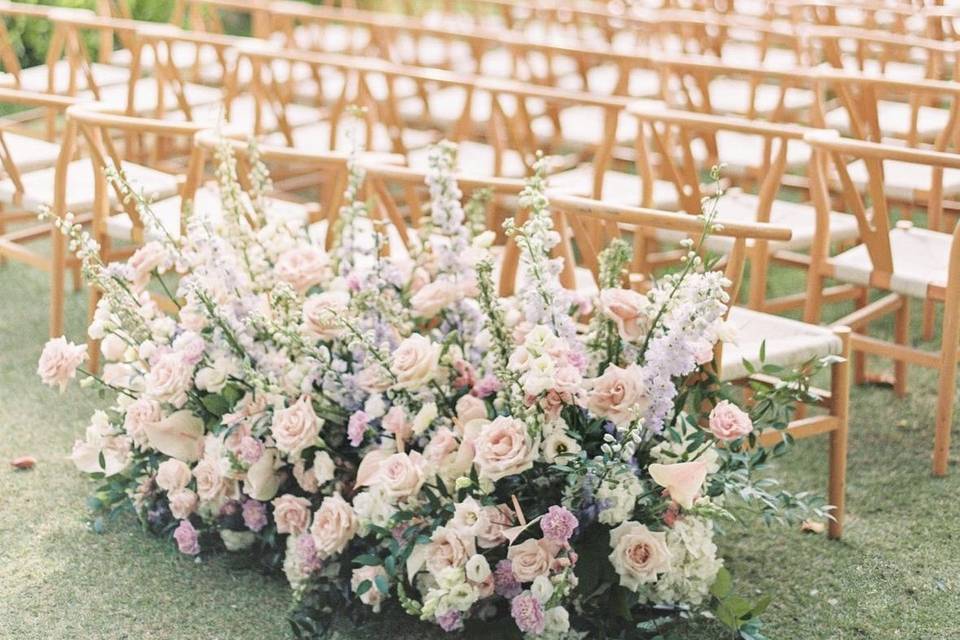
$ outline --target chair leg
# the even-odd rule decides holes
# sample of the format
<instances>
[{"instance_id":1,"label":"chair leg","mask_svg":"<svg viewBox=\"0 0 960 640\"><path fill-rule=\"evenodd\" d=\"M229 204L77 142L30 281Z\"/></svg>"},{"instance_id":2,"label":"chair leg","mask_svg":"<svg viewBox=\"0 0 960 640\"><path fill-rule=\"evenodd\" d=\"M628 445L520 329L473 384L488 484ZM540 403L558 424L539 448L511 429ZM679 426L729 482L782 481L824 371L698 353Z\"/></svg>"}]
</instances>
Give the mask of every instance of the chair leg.
<instances>
[{"instance_id":1,"label":"chair leg","mask_svg":"<svg viewBox=\"0 0 960 640\"><path fill-rule=\"evenodd\" d=\"M851 330L846 327L839 327L834 330L840 339L843 346L841 354L845 360L832 366L831 377L831 414L837 418L839 423L836 429L830 433L829 454L829 476L828 497L830 504L834 506L833 517L828 526L828 536L832 539L838 539L842 536L845 512L845 481L847 465L847 455L849 420L850 366L851 347L850 342Z\"/></svg>"},{"instance_id":2,"label":"chair leg","mask_svg":"<svg viewBox=\"0 0 960 640\"><path fill-rule=\"evenodd\" d=\"M904 295L901 306L896 311L894 322L895 324L895 342L899 345L907 345L909 338L910 316L910 299ZM904 360L898 359L894 361L894 391L896 396L901 398L906 396L907 392L907 385L908 363Z\"/></svg>"},{"instance_id":3,"label":"chair leg","mask_svg":"<svg viewBox=\"0 0 960 640\"><path fill-rule=\"evenodd\" d=\"M935 439L933 461L933 475L938 476L946 476L948 466L950 438L956 391L955 387L956 379L958 344L960 340L960 291L949 291L944 308L944 320L941 341L941 365L935 427Z\"/></svg>"},{"instance_id":4,"label":"chair leg","mask_svg":"<svg viewBox=\"0 0 960 640\"><path fill-rule=\"evenodd\" d=\"M862 385L866 384L868 375L867 376L866 356L863 352L857 351L853 355L854 378L855 384ZM856 299L855 304L855 309L861 309L869 303L868 289L864 287ZM868 327L865 325L860 332L866 335L868 331Z\"/></svg>"},{"instance_id":5,"label":"chair leg","mask_svg":"<svg viewBox=\"0 0 960 640\"><path fill-rule=\"evenodd\" d=\"M934 339L935 329L936 307L934 301L930 300L924 300L922 334L923 340L928 341Z\"/></svg>"},{"instance_id":6,"label":"chair leg","mask_svg":"<svg viewBox=\"0 0 960 640\"><path fill-rule=\"evenodd\" d=\"M58 229L51 227L51 297L49 321L49 330L51 338L63 335L64 329L64 306L66 259L66 239Z\"/></svg>"},{"instance_id":7,"label":"chair leg","mask_svg":"<svg viewBox=\"0 0 960 640\"><path fill-rule=\"evenodd\" d=\"M71 270L72 274L73 291L77 292L81 290L83 286L81 267L81 263L77 260L73 265Z\"/></svg>"}]
</instances>

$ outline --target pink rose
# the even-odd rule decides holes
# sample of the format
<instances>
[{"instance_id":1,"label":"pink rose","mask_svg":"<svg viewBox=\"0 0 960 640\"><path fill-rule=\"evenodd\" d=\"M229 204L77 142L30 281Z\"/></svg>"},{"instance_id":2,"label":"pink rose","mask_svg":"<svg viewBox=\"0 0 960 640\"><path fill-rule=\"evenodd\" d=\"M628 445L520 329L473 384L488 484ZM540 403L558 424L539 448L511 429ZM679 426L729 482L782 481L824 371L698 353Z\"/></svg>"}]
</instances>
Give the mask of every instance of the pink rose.
<instances>
[{"instance_id":1,"label":"pink rose","mask_svg":"<svg viewBox=\"0 0 960 640\"><path fill-rule=\"evenodd\" d=\"M128 265L132 271L132 283L135 291L142 291L149 282L152 272L163 264L167 258L167 251L160 242L149 242L137 250L128 260Z\"/></svg>"},{"instance_id":2,"label":"pink rose","mask_svg":"<svg viewBox=\"0 0 960 640\"><path fill-rule=\"evenodd\" d=\"M527 539L522 543L509 547L507 558L511 563L512 569L518 581L522 583L533 582L538 576L548 576L554 556L554 545L543 539Z\"/></svg>"},{"instance_id":3,"label":"pink rose","mask_svg":"<svg viewBox=\"0 0 960 640\"><path fill-rule=\"evenodd\" d=\"M385 580L387 576L385 569L379 565L369 565L360 567L353 569L351 577L351 588L355 593L362 583L367 582L371 585L359 598L362 603L371 607L374 612L379 612L383 601L390 596L388 593L384 593L376 586L375 581L378 576L382 576Z\"/></svg>"},{"instance_id":4,"label":"pink rose","mask_svg":"<svg viewBox=\"0 0 960 640\"><path fill-rule=\"evenodd\" d=\"M441 347L422 335L414 334L402 341L393 354L390 368L396 378L395 387L401 389L414 389L424 385L436 376L441 352Z\"/></svg>"},{"instance_id":5,"label":"pink rose","mask_svg":"<svg viewBox=\"0 0 960 640\"><path fill-rule=\"evenodd\" d=\"M635 291L628 289L609 288L601 291L599 298L601 312L615 323L621 338L627 341L636 341L645 337L650 327L652 306L647 297Z\"/></svg>"},{"instance_id":6,"label":"pink rose","mask_svg":"<svg viewBox=\"0 0 960 640\"><path fill-rule=\"evenodd\" d=\"M87 352L84 346L71 343L62 336L47 342L39 359L37 372L43 383L52 386L59 386L61 393L65 390L69 381L75 377L78 367L86 360Z\"/></svg>"},{"instance_id":7,"label":"pink rose","mask_svg":"<svg viewBox=\"0 0 960 640\"><path fill-rule=\"evenodd\" d=\"M338 494L324 499L314 517L310 531L319 558L323 559L343 551L356 532L358 523L352 508L340 495Z\"/></svg>"},{"instance_id":8,"label":"pink rose","mask_svg":"<svg viewBox=\"0 0 960 640\"><path fill-rule=\"evenodd\" d=\"M315 246L309 245L289 249L279 256L274 268L277 278L289 284L300 293L304 293L313 286L322 282L329 260L327 254Z\"/></svg>"},{"instance_id":9,"label":"pink rose","mask_svg":"<svg viewBox=\"0 0 960 640\"><path fill-rule=\"evenodd\" d=\"M311 400L307 395L303 395L291 407L275 411L271 428L271 432L279 450L284 453L293 456L315 443L319 435L321 423L313 408Z\"/></svg>"},{"instance_id":10,"label":"pink rose","mask_svg":"<svg viewBox=\"0 0 960 640\"><path fill-rule=\"evenodd\" d=\"M271 501L274 508L274 517L277 527L277 532L283 534L293 534L298 535L305 532L309 526L311 514L310 509L311 505L308 499L294 496L290 494L285 494Z\"/></svg>"},{"instance_id":11,"label":"pink rose","mask_svg":"<svg viewBox=\"0 0 960 640\"><path fill-rule=\"evenodd\" d=\"M457 451L459 447L459 443L454 434L449 428L443 427L436 431L424 449L423 454L424 458L435 467L440 467L446 458Z\"/></svg>"},{"instance_id":12,"label":"pink rose","mask_svg":"<svg viewBox=\"0 0 960 640\"><path fill-rule=\"evenodd\" d=\"M681 462L670 464L651 464L648 469L651 477L656 483L667 490L671 499L687 510L692 508L694 500L700 491L705 480L707 471L707 462L702 459L690 462Z\"/></svg>"},{"instance_id":13,"label":"pink rose","mask_svg":"<svg viewBox=\"0 0 960 640\"><path fill-rule=\"evenodd\" d=\"M428 319L433 317L463 297L463 289L453 283L445 280L438 280L423 286L411 297L410 302L412 309L416 315Z\"/></svg>"},{"instance_id":14,"label":"pink rose","mask_svg":"<svg viewBox=\"0 0 960 640\"><path fill-rule=\"evenodd\" d=\"M709 429L717 439L724 441L733 441L748 435L753 431L753 424L748 414L738 407L724 399L714 407L709 416Z\"/></svg>"},{"instance_id":15,"label":"pink rose","mask_svg":"<svg viewBox=\"0 0 960 640\"><path fill-rule=\"evenodd\" d=\"M501 416L482 428L474 443L475 451L474 461L478 468L479 476L494 481L510 475L518 474L532 467L539 446L529 434L526 424L519 420L505 416Z\"/></svg>"},{"instance_id":16,"label":"pink rose","mask_svg":"<svg viewBox=\"0 0 960 640\"><path fill-rule=\"evenodd\" d=\"M641 370L638 365L633 364L624 369L614 365L608 366L603 375L591 381L591 388L587 396L587 408L595 414L608 419L618 426L624 426L645 412L649 405L649 400L646 396L647 392L641 380Z\"/></svg>"},{"instance_id":17,"label":"pink rose","mask_svg":"<svg viewBox=\"0 0 960 640\"><path fill-rule=\"evenodd\" d=\"M458 421L462 425L474 419L487 419L487 410L486 403L479 398L469 394L460 398L457 402L455 407Z\"/></svg>"},{"instance_id":18,"label":"pink rose","mask_svg":"<svg viewBox=\"0 0 960 640\"><path fill-rule=\"evenodd\" d=\"M306 334L322 340L332 340L341 334L343 330L339 323L339 319L346 311L350 301L350 295L343 291L330 291L308 297L303 306L303 329Z\"/></svg>"},{"instance_id":19,"label":"pink rose","mask_svg":"<svg viewBox=\"0 0 960 640\"><path fill-rule=\"evenodd\" d=\"M200 499L209 502L217 501L231 493L234 486L233 482L224 476L217 461L206 458L198 463L193 469L193 475L196 481L196 492Z\"/></svg>"}]
</instances>

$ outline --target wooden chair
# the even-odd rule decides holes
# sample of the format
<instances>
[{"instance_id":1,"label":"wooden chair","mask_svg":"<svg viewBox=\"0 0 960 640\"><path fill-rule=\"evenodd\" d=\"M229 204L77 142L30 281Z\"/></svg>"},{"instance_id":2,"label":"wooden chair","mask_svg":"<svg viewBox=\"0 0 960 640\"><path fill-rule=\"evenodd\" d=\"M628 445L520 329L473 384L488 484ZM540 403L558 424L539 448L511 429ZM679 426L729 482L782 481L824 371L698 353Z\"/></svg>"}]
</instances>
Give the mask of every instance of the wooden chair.
<instances>
[{"instance_id":1,"label":"wooden chair","mask_svg":"<svg viewBox=\"0 0 960 640\"><path fill-rule=\"evenodd\" d=\"M818 405L826 409L826 414L794 418L785 430L795 439L826 433L830 434L828 500L835 508L829 528L830 538L839 538L842 532L845 512L845 483L848 433L850 332L846 327L824 328L760 312L732 306L726 320L738 329L738 343L718 346L714 364L715 372L720 381L776 385L778 378L752 374L742 363L747 359L759 372L761 350L765 351L765 362L789 368L805 365L812 358L834 355L843 359L831 365L831 391L814 390ZM599 254L611 239L621 237L626 229L642 229L651 236L659 230L691 235L702 234L703 222L686 215L639 208L617 206L577 197L551 196L551 208L562 235L571 239L562 248L565 265L561 280L566 287L574 286L574 245L581 261L599 278ZM734 300L742 278L745 259L751 252L751 244L757 242L787 242L790 238L790 230L762 223L724 223L715 235L730 239L732 246L724 271L731 282L731 296ZM760 434L760 443L769 447L781 441L783 434L775 430ZM516 252L509 247L505 259L516 263ZM649 274L633 272L630 279L634 283ZM563 233L568 227L573 233Z\"/></svg>"},{"instance_id":2,"label":"wooden chair","mask_svg":"<svg viewBox=\"0 0 960 640\"><path fill-rule=\"evenodd\" d=\"M0 189L0 260L11 259L48 272L51 278L50 323L50 337L62 336L66 269L72 268L75 289L80 287L79 262L67 256L65 239L49 222L37 223L36 218L42 205L52 208L55 214L62 217L67 211L66 203L74 198L68 194L70 183L68 173L74 161L73 149L66 145L58 145L11 130L24 131L18 122L0 124L0 162L3 172ZM0 104L60 114L75 102L73 98L0 87ZM51 241L50 254L32 249L28 244L49 237Z\"/></svg>"},{"instance_id":3,"label":"wooden chair","mask_svg":"<svg viewBox=\"0 0 960 640\"><path fill-rule=\"evenodd\" d=\"M812 249L812 264L808 283L805 321L819 322L822 312L822 287L824 279L830 278L886 292L885 296L860 308L838 321L857 330L851 341L856 352L890 358L895 362L894 388L898 395L906 394L907 364L914 364L939 370L939 385L932 473L941 477L947 473L960 329L960 226L945 233L940 225L945 197L944 173L960 168L960 155L956 154L840 138L834 134L807 134L806 140L814 149L811 192L819 214L818 234ZM884 183L893 172L891 163L920 165L931 176L926 205L928 229L917 228L910 223L892 224L888 192ZM846 208L857 217L863 244L831 257L827 249L829 226L828 164L832 164L839 176ZM933 353L909 347L909 299L944 305L940 351ZM868 325L878 318L891 313L895 314L894 342L890 343L867 335ZM869 206L847 167L850 159L859 160L867 169ZM862 364L857 374L858 382L868 380Z\"/></svg>"},{"instance_id":4,"label":"wooden chair","mask_svg":"<svg viewBox=\"0 0 960 640\"><path fill-rule=\"evenodd\" d=\"M627 111L639 121L639 137L648 143L638 146L638 165L645 183L654 182L658 174L672 183L678 198L678 209L695 216L701 214L703 198L709 195L700 182L713 166L722 165L742 183L756 185L756 193L737 188L726 190L718 211L718 222L769 223L791 229L792 235L790 242L769 243L758 239L751 247L751 268L747 299L748 308L774 313L804 306L805 294L799 294L767 299L768 269L773 263L791 266L806 271L811 267L808 253L816 234L817 212L813 204L778 199L787 171L810 162L809 149L803 141L806 134L813 130L802 126L650 108L642 104L634 104ZM831 212L830 242L833 247L855 242L859 234L856 218L847 214ZM859 288L846 286L833 288L823 294L829 299L849 299L859 295ZM708 240L707 248L727 255L733 248L733 241L719 235ZM661 233L654 240L675 241L679 239L676 234ZM660 172L653 171L653 155L660 158Z\"/></svg>"}]
</instances>

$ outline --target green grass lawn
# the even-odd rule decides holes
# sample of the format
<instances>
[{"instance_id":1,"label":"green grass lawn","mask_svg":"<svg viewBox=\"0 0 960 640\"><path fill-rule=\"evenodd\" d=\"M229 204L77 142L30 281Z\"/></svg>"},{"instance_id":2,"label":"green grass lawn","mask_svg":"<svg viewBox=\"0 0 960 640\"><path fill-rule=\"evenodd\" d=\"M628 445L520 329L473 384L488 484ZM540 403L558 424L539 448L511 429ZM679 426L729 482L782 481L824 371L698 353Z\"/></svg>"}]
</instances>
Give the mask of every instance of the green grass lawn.
<instances>
[{"instance_id":1,"label":"green grass lawn","mask_svg":"<svg viewBox=\"0 0 960 640\"><path fill-rule=\"evenodd\" d=\"M46 337L48 292L45 276L16 264L0 268L0 639L129 639L254 640L287 638L285 615L290 596L282 578L265 576L226 555L195 561L177 553L172 544L141 532L133 521L119 521L99 536L87 527L85 501L89 485L65 457L97 404L95 396L73 388L63 395L41 385L35 375L36 361ZM731 526L720 541L742 595L771 593L775 600L765 616L767 634L774 639L960 639L960 468L952 464L950 478L934 480L929 472L936 389L933 371L911 371L911 395L899 401L887 389L857 388L853 394L847 529L843 542L794 530ZM825 438L801 442L774 470L791 490L826 490ZM443 635L410 622L391 619L358 630L343 626L342 638L438 638ZM85 294L70 294L68 301L68 334L79 341L83 334ZM730 637L707 621L665 634L670 638L705 639ZM39 461L32 471L14 471L7 462L18 455L34 455Z\"/></svg>"}]
</instances>

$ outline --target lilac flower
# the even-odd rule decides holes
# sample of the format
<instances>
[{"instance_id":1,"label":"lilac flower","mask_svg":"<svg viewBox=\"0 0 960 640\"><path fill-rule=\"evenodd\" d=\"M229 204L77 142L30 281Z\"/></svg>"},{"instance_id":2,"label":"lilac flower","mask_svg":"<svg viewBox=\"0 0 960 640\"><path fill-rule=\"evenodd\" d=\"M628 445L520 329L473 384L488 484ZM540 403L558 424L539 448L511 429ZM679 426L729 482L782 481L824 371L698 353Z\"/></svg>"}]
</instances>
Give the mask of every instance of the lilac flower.
<instances>
[{"instance_id":1,"label":"lilac flower","mask_svg":"<svg viewBox=\"0 0 960 640\"><path fill-rule=\"evenodd\" d=\"M267 524L267 514L266 505L262 502L253 499L244 501L242 509L243 520L246 527L254 532L260 532Z\"/></svg>"},{"instance_id":2,"label":"lilac flower","mask_svg":"<svg viewBox=\"0 0 960 640\"><path fill-rule=\"evenodd\" d=\"M577 519L570 511L563 507L554 505L549 507L548 511L541 520L540 525L546 539L559 543L567 543L579 524Z\"/></svg>"},{"instance_id":3,"label":"lilac flower","mask_svg":"<svg viewBox=\"0 0 960 640\"><path fill-rule=\"evenodd\" d=\"M512 563L508 560L500 560L494 571L494 580L495 592L502 597L509 599L518 595L522 590L520 584L512 570Z\"/></svg>"},{"instance_id":4,"label":"lilac flower","mask_svg":"<svg viewBox=\"0 0 960 640\"><path fill-rule=\"evenodd\" d=\"M200 554L200 547L198 541L198 533L189 520L182 520L174 532L174 537L177 543L179 551L184 554L194 556Z\"/></svg>"},{"instance_id":5,"label":"lilac flower","mask_svg":"<svg viewBox=\"0 0 960 640\"><path fill-rule=\"evenodd\" d=\"M545 626L544 611L541 602L528 591L513 598L511 604L511 614L520 630L525 633L530 633L536 635L543 633Z\"/></svg>"},{"instance_id":6,"label":"lilac flower","mask_svg":"<svg viewBox=\"0 0 960 640\"><path fill-rule=\"evenodd\" d=\"M351 446L357 447L361 444L370 419L367 413L361 410L354 413L350 418L348 422L348 436Z\"/></svg>"},{"instance_id":7,"label":"lilac flower","mask_svg":"<svg viewBox=\"0 0 960 640\"><path fill-rule=\"evenodd\" d=\"M320 570L323 565L322 559L318 556L313 538L309 533L300 534L296 539L295 546L298 560L304 573L309 574Z\"/></svg>"},{"instance_id":8,"label":"lilac flower","mask_svg":"<svg viewBox=\"0 0 960 640\"><path fill-rule=\"evenodd\" d=\"M436 620L439 626L446 632L452 632L462 630L464 626L461 613L455 609L451 609L441 614L436 616Z\"/></svg>"}]
</instances>

